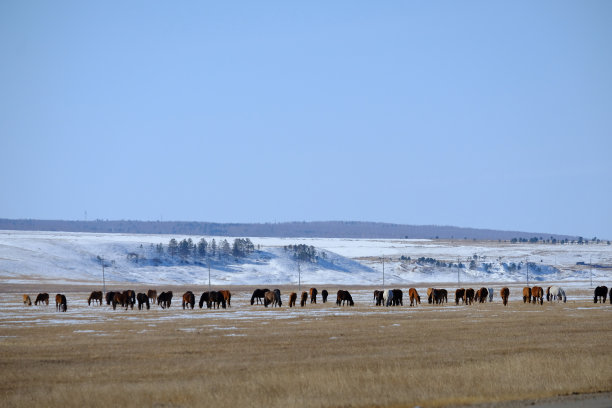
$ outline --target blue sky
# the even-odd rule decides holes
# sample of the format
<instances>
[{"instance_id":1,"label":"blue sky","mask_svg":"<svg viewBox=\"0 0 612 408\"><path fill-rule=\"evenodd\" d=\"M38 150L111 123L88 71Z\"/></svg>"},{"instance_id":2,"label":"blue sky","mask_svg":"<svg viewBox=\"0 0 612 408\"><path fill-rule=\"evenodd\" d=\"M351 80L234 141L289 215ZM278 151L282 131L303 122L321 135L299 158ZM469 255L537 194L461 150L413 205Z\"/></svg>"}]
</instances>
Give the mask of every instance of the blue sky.
<instances>
[{"instance_id":1,"label":"blue sky","mask_svg":"<svg viewBox=\"0 0 612 408\"><path fill-rule=\"evenodd\" d=\"M431 224L571 234L612 239L612 1L325 1L289 2L11 1L0 2L0 218L82 219L98 219L183 220L226 222L264 222L327 220L357 220L415 224Z\"/></svg>"}]
</instances>

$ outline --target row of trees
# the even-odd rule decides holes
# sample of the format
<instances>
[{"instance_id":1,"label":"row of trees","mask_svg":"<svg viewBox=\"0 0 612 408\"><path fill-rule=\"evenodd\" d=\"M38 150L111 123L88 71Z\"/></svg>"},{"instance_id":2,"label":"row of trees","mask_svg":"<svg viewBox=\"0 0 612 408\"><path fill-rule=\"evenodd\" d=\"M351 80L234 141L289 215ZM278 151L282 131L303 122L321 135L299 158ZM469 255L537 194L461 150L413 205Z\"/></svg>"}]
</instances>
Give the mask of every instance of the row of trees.
<instances>
[{"instance_id":1,"label":"row of trees","mask_svg":"<svg viewBox=\"0 0 612 408\"><path fill-rule=\"evenodd\" d=\"M312 246L308 246L304 244L300 244L298 245L292 245L284 246L284 250L293 252L293 256L296 260L306 262L312 263L316 263L318 258L316 249ZM325 254L323 252L322 257L325 258Z\"/></svg>"},{"instance_id":2,"label":"row of trees","mask_svg":"<svg viewBox=\"0 0 612 408\"><path fill-rule=\"evenodd\" d=\"M562 244L576 244L581 245L596 244L600 244L605 243L610 246L611 242L609 241L603 241L594 236L591 240L579 237L575 240L564 239L558 240L552 236L546 240L542 237L520 238L512 238L510 242L513 243L539 243Z\"/></svg>"},{"instance_id":3,"label":"row of trees","mask_svg":"<svg viewBox=\"0 0 612 408\"><path fill-rule=\"evenodd\" d=\"M238 258L247 256L255 251L255 247L249 238L236 238L231 245L226 239L217 242L214 238L209 242L203 237L196 243L190 238L179 241L172 237L167 245L160 243L156 245L151 244L149 251L149 255L160 261L164 256L169 256L174 259L178 258L183 261L202 261L206 259L219 258L228 258L231 256ZM140 253L135 252L128 254L128 259L137 263L147 258L142 244Z\"/></svg>"}]
</instances>

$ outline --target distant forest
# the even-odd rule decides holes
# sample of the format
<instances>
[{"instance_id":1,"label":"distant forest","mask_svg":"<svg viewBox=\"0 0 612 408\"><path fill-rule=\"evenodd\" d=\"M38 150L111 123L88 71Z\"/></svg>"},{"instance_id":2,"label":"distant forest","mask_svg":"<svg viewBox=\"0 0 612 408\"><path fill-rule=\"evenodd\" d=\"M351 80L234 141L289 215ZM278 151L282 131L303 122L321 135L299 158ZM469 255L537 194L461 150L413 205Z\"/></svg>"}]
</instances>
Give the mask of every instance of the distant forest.
<instances>
[{"instance_id":1,"label":"distant forest","mask_svg":"<svg viewBox=\"0 0 612 408\"><path fill-rule=\"evenodd\" d=\"M0 230L49 231L104 233L151 234L168 234L239 237L318 238L344 238L427 239L486 240L513 240L523 242L527 240L545 242L568 240L578 240L582 237L544 233L493 230L430 225L410 225L370 222L344 221L266 223L222 223L171 221L96 220L88 221L44 220L22 219L0 219Z\"/></svg>"}]
</instances>

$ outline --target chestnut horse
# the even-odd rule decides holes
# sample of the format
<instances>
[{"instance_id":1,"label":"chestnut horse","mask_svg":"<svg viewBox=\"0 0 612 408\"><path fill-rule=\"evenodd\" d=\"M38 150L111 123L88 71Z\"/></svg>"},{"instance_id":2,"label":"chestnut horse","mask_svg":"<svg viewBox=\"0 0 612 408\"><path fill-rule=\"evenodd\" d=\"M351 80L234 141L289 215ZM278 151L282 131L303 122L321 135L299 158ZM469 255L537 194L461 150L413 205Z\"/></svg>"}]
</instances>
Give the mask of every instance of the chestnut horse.
<instances>
[{"instance_id":1,"label":"chestnut horse","mask_svg":"<svg viewBox=\"0 0 612 408\"><path fill-rule=\"evenodd\" d=\"M434 288L428 288L427 291L428 303L431 304L434 302L433 293L434 295Z\"/></svg>"},{"instance_id":2,"label":"chestnut horse","mask_svg":"<svg viewBox=\"0 0 612 408\"><path fill-rule=\"evenodd\" d=\"M256 300L257 304L259 304L261 300L261 304L265 302L264 296L265 298L265 293L269 292L270 290L266 288L267 289L255 289L251 298L251 304L252 306L255 302Z\"/></svg>"},{"instance_id":3,"label":"chestnut horse","mask_svg":"<svg viewBox=\"0 0 612 408\"><path fill-rule=\"evenodd\" d=\"M56 311L65 312L67 311L67 301L65 295L61 294L57 294L55 300L56 298Z\"/></svg>"},{"instance_id":4,"label":"chestnut horse","mask_svg":"<svg viewBox=\"0 0 612 408\"><path fill-rule=\"evenodd\" d=\"M304 307L307 302L308 296L308 292L304 291L303 291L301 295L301 299L300 304L301 307Z\"/></svg>"},{"instance_id":5,"label":"chestnut horse","mask_svg":"<svg viewBox=\"0 0 612 408\"><path fill-rule=\"evenodd\" d=\"M32 304L30 296L26 294L24 294L23 297L23 303L26 305L31 306Z\"/></svg>"},{"instance_id":6,"label":"chestnut horse","mask_svg":"<svg viewBox=\"0 0 612 408\"><path fill-rule=\"evenodd\" d=\"M43 301L47 306L49 303L49 294L47 293L39 293L36 298L35 302L33 303L36 305L38 305L39 301L42 305ZM606 292L607 294L607 289Z\"/></svg>"},{"instance_id":7,"label":"chestnut horse","mask_svg":"<svg viewBox=\"0 0 612 408\"><path fill-rule=\"evenodd\" d=\"M297 293L293 292L291 292L289 298L289 307L291 307L295 306L297 298Z\"/></svg>"},{"instance_id":8,"label":"chestnut horse","mask_svg":"<svg viewBox=\"0 0 612 408\"><path fill-rule=\"evenodd\" d=\"M524 287L523 290L523 299L524 303L528 302L531 303L531 299L532 289L529 287Z\"/></svg>"},{"instance_id":9,"label":"chestnut horse","mask_svg":"<svg viewBox=\"0 0 612 408\"><path fill-rule=\"evenodd\" d=\"M227 304L227 307L231 307L231 292L228 290L220 290L219 293L223 296L225 304ZM224 307L225 309L225 306Z\"/></svg>"},{"instance_id":10,"label":"chestnut horse","mask_svg":"<svg viewBox=\"0 0 612 408\"><path fill-rule=\"evenodd\" d=\"M153 289L149 289L147 293L147 296L149 300L152 304L156 304L157 298L157 291Z\"/></svg>"},{"instance_id":11,"label":"chestnut horse","mask_svg":"<svg viewBox=\"0 0 612 408\"><path fill-rule=\"evenodd\" d=\"M328 295L328 291L324 289L323 291L322 289L321 295L322 293L322 297L323 303L326 303L327 301Z\"/></svg>"},{"instance_id":12,"label":"chestnut horse","mask_svg":"<svg viewBox=\"0 0 612 408\"><path fill-rule=\"evenodd\" d=\"M507 287L503 287L500 293L503 303L504 306L507 306L509 298L509 293L510 295L509 288Z\"/></svg>"},{"instance_id":13,"label":"chestnut horse","mask_svg":"<svg viewBox=\"0 0 612 408\"><path fill-rule=\"evenodd\" d=\"M92 300L95 301L96 301L100 304L98 305L102 305L103 295L101 291L92 291L88 299L88 305L91 305Z\"/></svg>"},{"instance_id":14,"label":"chestnut horse","mask_svg":"<svg viewBox=\"0 0 612 408\"><path fill-rule=\"evenodd\" d=\"M544 289L538 286L534 286L531 290L532 297L534 305L538 303L539 302L542 306L543 302L544 296Z\"/></svg>"},{"instance_id":15,"label":"chestnut horse","mask_svg":"<svg viewBox=\"0 0 612 408\"><path fill-rule=\"evenodd\" d=\"M136 297L138 304L138 309L141 310L143 309L146 304L146 309L148 310L150 309L150 305L149 298L148 294L140 293L138 293Z\"/></svg>"},{"instance_id":16,"label":"chestnut horse","mask_svg":"<svg viewBox=\"0 0 612 408\"><path fill-rule=\"evenodd\" d=\"M317 303L317 298L318 290L315 288L310 288L309 293L311 301L310 303Z\"/></svg>"},{"instance_id":17,"label":"chestnut horse","mask_svg":"<svg viewBox=\"0 0 612 408\"><path fill-rule=\"evenodd\" d=\"M192 291L188 291L183 294L182 299L182 307L183 309L191 307L191 309L194 309L195 301L195 297Z\"/></svg>"},{"instance_id":18,"label":"chestnut horse","mask_svg":"<svg viewBox=\"0 0 612 408\"><path fill-rule=\"evenodd\" d=\"M463 288L459 288L461 289L457 289L455 293L455 302L457 306L459 304L459 300L461 300L462 304L465 304L465 289Z\"/></svg>"},{"instance_id":19,"label":"chestnut horse","mask_svg":"<svg viewBox=\"0 0 612 408\"><path fill-rule=\"evenodd\" d=\"M594 293L594 303L598 303L598 299L601 303L606 303L606 299L608 292L608 287L604 286L599 286L595 288ZM612 301L612 296L611 298L611 303Z\"/></svg>"},{"instance_id":20,"label":"chestnut horse","mask_svg":"<svg viewBox=\"0 0 612 408\"><path fill-rule=\"evenodd\" d=\"M344 305L345 301L349 306L354 306L354 302L349 292L344 290L339 290L337 293L337 299L336 304L339 306Z\"/></svg>"},{"instance_id":21,"label":"chestnut horse","mask_svg":"<svg viewBox=\"0 0 612 408\"><path fill-rule=\"evenodd\" d=\"M416 289L414 288L409 288L409 294L410 302L410 306L411 306L422 303L421 302L420 297Z\"/></svg>"}]
</instances>

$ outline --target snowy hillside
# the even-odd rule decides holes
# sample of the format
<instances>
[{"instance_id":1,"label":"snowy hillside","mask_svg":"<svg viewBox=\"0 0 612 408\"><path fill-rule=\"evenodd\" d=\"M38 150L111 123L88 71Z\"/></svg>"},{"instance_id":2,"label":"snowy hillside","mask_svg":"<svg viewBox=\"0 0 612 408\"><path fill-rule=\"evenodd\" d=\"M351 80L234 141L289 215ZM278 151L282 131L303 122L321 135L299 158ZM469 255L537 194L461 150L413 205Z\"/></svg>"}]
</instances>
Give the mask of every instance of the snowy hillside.
<instances>
[{"instance_id":1,"label":"snowy hillside","mask_svg":"<svg viewBox=\"0 0 612 408\"><path fill-rule=\"evenodd\" d=\"M43 283L97 283L101 281L103 269L106 282L119 282L174 284L207 284L210 266L211 284L216 285L263 285L305 283L324 283L350 285L378 285L382 283L384 269L385 284L406 285L423 282L461 282L465 284L483 282L525 282L529 273L529 281L589 281L592 273L594 282L612 283L612 247L604 244L576 245L517 244L475 241L402 240L287 238L250 238L256 250L244 257L235 257L231 255L196 258L171 256L166 252L156 252L158 245L167 246L171 239L182 240L190 238L195 242L202 237L46 232L0 231L0 283L16 283L37 281ZM302 261L298 264L292 252L284 247L299 244L315 248L318 257L312 262ZM234 238L223 237L203 237L210 240L234 242Z\"/></svg>"}]
</instances>

